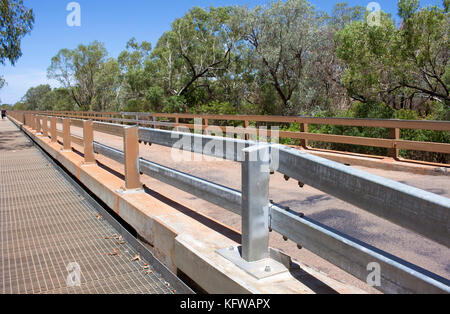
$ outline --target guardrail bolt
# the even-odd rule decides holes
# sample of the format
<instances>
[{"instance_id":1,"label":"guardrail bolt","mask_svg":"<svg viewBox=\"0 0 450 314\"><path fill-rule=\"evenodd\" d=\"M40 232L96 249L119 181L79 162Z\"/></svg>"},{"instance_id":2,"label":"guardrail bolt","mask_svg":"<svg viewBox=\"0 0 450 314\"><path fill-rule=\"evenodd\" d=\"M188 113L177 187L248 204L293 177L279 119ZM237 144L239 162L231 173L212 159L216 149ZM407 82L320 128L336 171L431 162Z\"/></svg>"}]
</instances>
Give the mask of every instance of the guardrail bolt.
<instances>
[{"instance_id":1,"label":"guardrail bolt","mask_svg":"<svg viewBox=\"0 0 450 314\"><path fill-rule=\"evenodd\" d=\"M273 229L269 227L269 232L273 232Z\"/></svg>"},{"instance_id":2,"label":"guardrail bolt","mask_svg":"<svg viewBox=\"0 0 450 314\"><path fill-rule=\"evenodd\" d=\"M301 250L303 247L299 244L297 244L297 248Z\"/></svg>"},{"instance_id":3,"label":"guardrail bolt","mask_svg":"<svg viewBox=\"0 0 450 314\"><path fill-rule=\"evenodd\" d=\"M303 218L304 217L304 213L300 213L297 215L301 218Z\"/></svg>"},{"instance_id":4,"label":"guardrail bolt","mask_svg":"<svg viewBox=\"0 0 450 314\"><path fill-rule=\"evenodd\" d=\"M301 188L303 188L305 184L299 181L298 182L298 186Z\"/></svg>"},{"instance_id":5,"label":"guardrail bolt","mask_svg":"<svg viewBox=\"0 0 450 314\"><path fill-rule=\"evenodd\" d=\"M273 171L272 169L270 172L270 175L274 175L275 173L274 169Z\"/></svg>"},{"instance_id":6,"label":"guardrail bolt","mask_svg":"<svg viewBox=\"0 0 450 314\"><path fill-rule=\"evenodd\" d=\"M287 181L291 178L289 176L285 175L284 176L285 181Z\"/></svg>"},{"instance_id":7,"label":"guardrail bolt","mask_svg":"<svg viewBox=\"0 0 450 314\"><path fill-rule=\"evenodd\" d=\"M271 272L271 267L270 266L266 266L265 268L265 272Z\"/></svg>"},{"instance_id":8,"label":"guardrail bolt","mask_svg":"<svg viewBox=\"0 0 450 314\"><path fill-rule=\"evenodd\" d=\"M283 236L283 240L286 241L288 241L288 238L285 236Z\"/></svg>"}]
</instances>

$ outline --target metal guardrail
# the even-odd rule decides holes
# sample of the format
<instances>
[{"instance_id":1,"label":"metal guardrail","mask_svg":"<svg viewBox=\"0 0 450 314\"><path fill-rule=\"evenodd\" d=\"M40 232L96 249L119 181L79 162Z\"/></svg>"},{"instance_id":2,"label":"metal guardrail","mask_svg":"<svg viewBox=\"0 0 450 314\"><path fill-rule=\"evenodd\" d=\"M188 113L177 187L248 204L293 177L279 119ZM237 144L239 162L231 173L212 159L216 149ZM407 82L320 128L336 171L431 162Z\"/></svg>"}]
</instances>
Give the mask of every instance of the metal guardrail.
<instances>
[{"instance_id":1,"label":"metal guardrail","mask_svg":"<svg viewBox=\"0 0 450 314\"><path fill-rule=\"evenodd\" d=\"M124 136L124 145L129 141L142 141L172 147L181 137L185 138L186 144L176 148L188 151L208 154L216 157L242 162L242 192L163 166L141 158L134 161L139 171L242 216L242 257L248 261L253 261L267 257L269 228L276 231L363 281L367 278L367 264L375 262L381 266L381 286L375 288L388 293L450 293L450 284L448 280L372 246L350 237L290 210L269 202L268 197L268 182L270 163L277 158L277 171L379 216L423 235L448 247L450 243L450 199L361 171L315 156L293 149L241 140L219 138L205 135L135 127L135 138ZM90 139L94 151L121 163L127 162L127 144L124 152L93 141ZM112 131L117 135L129 128L118 125L110 125L97 130ZM251 153L267 149L270 161L260 157L255 160L248 159ZM28 116L25 120L37 131L41 124L36 121L37 117ZM84 146L89 145L89 141L84 140ZM210 147L223 147L218 149ZM85 128L87 123L83 122Z\"/></svg>"}]
</instances>

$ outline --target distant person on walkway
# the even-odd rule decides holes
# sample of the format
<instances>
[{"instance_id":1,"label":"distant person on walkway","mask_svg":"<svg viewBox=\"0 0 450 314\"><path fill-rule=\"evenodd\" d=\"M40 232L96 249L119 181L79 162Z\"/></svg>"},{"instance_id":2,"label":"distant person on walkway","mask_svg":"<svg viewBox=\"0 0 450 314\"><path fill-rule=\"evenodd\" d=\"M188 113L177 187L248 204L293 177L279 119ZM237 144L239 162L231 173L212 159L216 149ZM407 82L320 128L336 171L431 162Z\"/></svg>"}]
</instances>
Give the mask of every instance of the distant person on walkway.
<instances>
[{"instance_id":1,"label":"distant person on walkway","mask_svg":"<svg viewBox=\"0 0 450 314\"><path fill-rule=\"evenodd\" d=\"M1 109L1 114L2 120L4 120L6 116L6 110L5 109Z\"/></svg>"}]
</instances>

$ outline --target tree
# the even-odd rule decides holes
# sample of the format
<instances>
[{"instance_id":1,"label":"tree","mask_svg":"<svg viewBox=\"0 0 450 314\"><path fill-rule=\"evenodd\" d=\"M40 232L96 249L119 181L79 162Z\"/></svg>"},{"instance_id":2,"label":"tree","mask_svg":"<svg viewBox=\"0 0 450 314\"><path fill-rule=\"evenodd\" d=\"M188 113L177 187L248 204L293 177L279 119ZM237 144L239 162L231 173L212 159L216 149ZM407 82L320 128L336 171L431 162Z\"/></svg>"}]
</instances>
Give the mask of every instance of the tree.
<instances>
[{"instance_id":1,"label":"tree","mask_svg":"<svg viewBox=\"0 0 450 314\"><path fill-rule=\"evenodd\" d=\"M118 62L113 58L109 58L106 62L102 64L99 73L95 76L94 80L95 92L95 97L93 101L93 111L117 111L119 108L119 94L121 86L121 74Z\"/></svg>"},{"instance_id":2,"label":"tree","mask_svg":"<svg viewBox=\"0 0 450 314\"><path fill-rule=\"evenodd\" d=\"M119 98L120 98L119 102L126 104L130 101L138 101L142 103L146 103L146 95L153 81L153 73L147 65L149 61L152 50L152 47L150 43L145 41L139 44L134 37L127 42L126 49L119 56L117 61L120 71L120 77L121 87Z\"/></svg>"},{"instance_id":3,"label":"tree","mask_svg":"<svg viewBox=\"0 0 450 314\"><path fill-rule=\"evenodd\" d=\"M64 49L60 50L56 56L52 58L50 66L47 71L48 78L57 80L62 86L70 91L74 100L80 109L85 110L92 110L94 100L98 94L99 90L95 84L96 78L100 74L107 55L107 52L103 44L97 41L86 46L81 44L74 50Z\"/></svg>"},{"instance_id":4,"label":"tree","mask_svg":"<svg viewBox=\"0 0 450 314\"><path fill-rule=\"evenodd\" d=\"M8 59L13 66L22 55L21 48L21 39L32 30L34 22L34 15L32 9L27 9L23 4L23 0L0 0L0 63L5 65L5 61Z\"/></svg>"},{"instance_id":5,"label":"tree","mask_svg":"<svg viewBox=\"0 0 450 314\"><path fill-rule=\"evenodd\" d=\"M153 52L152 57L157 64L158 70L169 93L178 96L184 96L198 88L204 88L208 90L213 79L230 66L231 54L234 42L226 23L230 16L231 7L210 8L208 11L194 6L183 18L175 20L172 24L172 29L160 38Z\"/></svg>"},{"instance_id":6,"label":"tree","mask_svg":"<svg viewBox=\"0 0 450 314\"><path fill-rule=\"evenodd\" d=\"M42 99L39 103L39 110L43 110L43 111L47 110L64 111L72 111L76 108L76 104L71 95L70 91L64 88L56 88L45 94Z\"/></svg>"},{"instance_id":7,"label":"tree","mask_svg":"<svg viewBox=\"0 0 450 314\"><path fill-rule=\"evenodd\" d=\"M26 93L23 97L21 101L26 105L27 110L48 110L53 109L46 103L47 95L52 92L50 85L46 84L44 85L40 85L36 87L29 88Z\"/></svg>"},{"instance_id":8,"label":"tree","mask_svg":"<svg viewBox=\"0 0 450 314\"><path fill-rule=\"evenodd\" d=\"M346 25L353 22L362 20L364 17L364 7L361 6L349 7L347 2L343 2L341 3L336 3L333 8L330 23L333 28L337 30L343 29Z\"/></svg>"},{"instance_id":9,"label":"tree","mask_svg":"<svg viewBox=\"0 0 450 314\"><path fill-rule=\"evenodd\" d=\"M265 7L259 6L252 10L241 7L236 7L232 25L242 35L242 39L247 43L255 57L253 66L260 72L263 77L267 77L281 100L282 105L281 112L285 114L291 113L295 110L290 101L295 92L307 93L308 87L308 75L315 70L314 66L317 56L317 48L323 37L322 27L326 17L318 12L305 0L287 0L286 2L276 1Z\"/></svg>"},{"instance_id":10,"label":"tree","mask_svg":"<svg viewBox=\"0 0 450 314\"><path fill-rule=\"evenodd\" d=\"M427 96L436 100L450 102L449 92L450 88L449 84L444 82L444 77L449 75L450 67L449 63L450 53L450 43L449 39L450 23L450 15L443 10L437 7L424 8L419 10L419 5L418 0L399 0L399 14L403 21L402 27L399 29L397 41L395 47L397 54L397 59L401 62L402 68L394 67L394 72L397 78L397 85L392 88L404 87L419 95Z\"/></svg>"},{"instance_id":11,"label":"tree","mask_svg":"<svg viewBox=\"0 0 450 314\"><path fill-rule=\"evenodd\" d=\"M399 103L400 108L417 107L426 101L432 99L442 102L449 102L449 85L447 79L449 75L449 59L450 47L448 35L450 27L448 13L437 7L429 7L418 9L418 0L399 0L399 14L402 18L402 25L397 29L393 20L389 15L382 13L380 26L372 26L363 21L357 21L348 25L337 34L337 54L347 67L343 82L352 98L364 102L372 101L390 103L395 109Z\"/></svg>"}]
</instances>

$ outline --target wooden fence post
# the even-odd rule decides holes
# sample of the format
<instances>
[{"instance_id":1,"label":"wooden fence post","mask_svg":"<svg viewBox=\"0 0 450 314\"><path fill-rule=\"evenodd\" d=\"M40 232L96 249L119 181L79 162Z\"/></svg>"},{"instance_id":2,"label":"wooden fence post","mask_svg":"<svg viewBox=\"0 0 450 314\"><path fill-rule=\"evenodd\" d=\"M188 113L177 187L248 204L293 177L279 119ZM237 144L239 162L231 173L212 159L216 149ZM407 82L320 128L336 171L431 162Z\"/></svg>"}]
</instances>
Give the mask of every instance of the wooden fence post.
<instances>
[{"instance_id":1,"label":"wooden fence post","mask_svg":"<svg viewBox=\"0 0 450 314\"><path fill-rule=\"evenodd\" d=\"M394 147L390 149L388 155L396 160L400 159L399 158L399 149L396 148L396 143L394 143ZM395 140L399 140L400 138L400 129L398 128L394 128L390 129L390 138Z\"/></svg>"},{"instance_id":2,"label":"wooden fence post","mask_svg":"<svg viewBox=\"0 0 450 314\"><path fill-rule=\"evenodd\" d=\"M71 142L70 123L70 119L63 119L63 150L68 151L70 150L71 152Z\"/></svg>"},{"instance_id":3,"label":"wooden fence post","mask_svg":"<svg viewBox=\"0 0 450 314\"><path fill-rule=\"evenodd\" d=\"M141 189L142 185L140 181L139 162L139 148L138 137L139 127L135 126L130 127L124 127L124 135L123 139L124 143L124 147L125 181L125 190L132 190Z\"/></svg>"},{"instance_id":4,"label":"wooden fence post","mask_svg":"<svg viewBox=\"0 0 450 314\"><path fill-rule=\"evenodd\" d=\"M93 122L94 121L91 120L87 121L83 121L83 128L84 150L84 163L87 164L93 164L96 162L95 159L93 144L94 133L93 128Z\"/></svg>"},{"instance_id":5,"label":"wooden fence post","mask_svg":"<svg viewBox=\"0 0 450 314\"><path fill-rule=\"evenodd\" d=\"M52 143L56 143L57 141L57 127L56 129L57 123L57 118L53 116L52 118L51 116L51 126L50 130L51 136L51 141Z\"/></svg>"},{"instance_id":6,"label":"wooden fence post","mask_svg":"<svg viewBox=\"0 0 450 314\"><path fill-rule=\"evenodd\" d=\"M300 123L300 132L304 133L308 133L308 124L304 123ZM307 139L301 139L300 142L300 146L305 149L307 149L309 145L309 143Z\"/></svg>"},{"instance_id":7,"label":"wooden fence post","mask_svg":"<svg viewBox=\"0 0 450 314\"><path fill-rule=\"evenodd\" d=\"M42 118L42 133L44 137L48 137L48 121L46 116L45 116L43 117Z\"/></svg>"}]
</instances>

